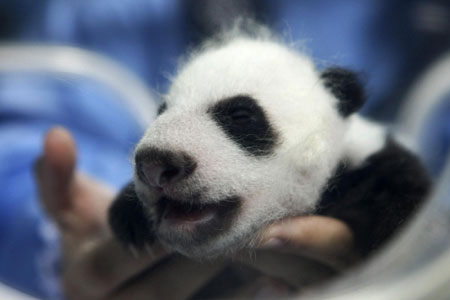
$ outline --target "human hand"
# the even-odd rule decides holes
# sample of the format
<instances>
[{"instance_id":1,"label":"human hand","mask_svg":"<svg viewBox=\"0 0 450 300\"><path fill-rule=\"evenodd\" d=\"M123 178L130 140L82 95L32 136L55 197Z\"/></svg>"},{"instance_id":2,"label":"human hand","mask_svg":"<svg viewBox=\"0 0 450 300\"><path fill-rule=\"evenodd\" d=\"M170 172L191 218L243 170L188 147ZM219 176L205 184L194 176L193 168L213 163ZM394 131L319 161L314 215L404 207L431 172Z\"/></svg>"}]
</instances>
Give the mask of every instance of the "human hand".
<instances>
[{"instance_id":1,"label":"human hand","mask_svg":"<svg viewBox=\"0 0 450 300\"><path fill-rule=\"evenodd\" d=\"M265 249L271 249L293 254L306 256L315 259L336 269L344 269L358 258L353 248L353 234L350 228L342 221L334 218L316 215L287 218L277 222L268 227L262 234L257 247Z\"/></svg>"},{"instance_id":2,"label":"human hand","mask_svg":"<svg viewBox=\"0 0 450 300\"><path fill-rule=\"evenodd\" d=\"M114 193L112 189L99 181L75 170L76 150L74 140L68 131L62 128L53 128L46 137L43 155L36 164L36 175L41 196L41 201L50 218L54 220L61 234L63 267L62 274L63 289L69 299L186 299L222 268L224 262L201 264L179 256L172 255L157 244L152 246L150 254L143 254L135 258L112 238L107 225L107 211L114 197Z\"/></svg>"},{"instance_id":3,"label":"human hand","mask_svg":"<svg viewBox=\"0 0 450 300\"><path fill-rule=\"evenodd\" d=\"M58 128L49 132L46 139L43 156L39 160L36 167L36 173L42 197L42 203L49 215L56 223L61 233L63 262L63 284L66 295L71 299L146 299L150 298L167 299L183 299L189 296L220 270L224 262L201 264L179 256L173 256L158 245L151 247L152 255L143 254L138 258L134 258L111 237L106 221L107 211L114 197L114 193L111 188L96 180L75 170L76 151L74 142L70 134L64 129ZM352 253L352 234L348 227L340 221L332 218L316 216L308 216L283 220L268 227L261 236L257 248L270 249L289 254L311 257L337 268L345 267ZM274 267L273 259L251 260L245 262L264 273L283 278Z\"/></svg>"},{"instance_id":4,"label":"human hand","mask_svg":"<svg viewBox=\"0 0 450 300\"><path fill-rule=\"evenodd\" d=\"M268 277L251 288L250 295L259 295L262 290L264 295L270 295L269 297L293 295L291 288L300 289L328 280L345 270L359 260L353 245L353 235L351 229L342 221L329 217L314 215L310 216L302 216L283 219L267 227L256 240L251 251L243 251L238 257L241 262L259 271ZM273 282L270 278L275 279Z\"/></svg>"}]
</instances>

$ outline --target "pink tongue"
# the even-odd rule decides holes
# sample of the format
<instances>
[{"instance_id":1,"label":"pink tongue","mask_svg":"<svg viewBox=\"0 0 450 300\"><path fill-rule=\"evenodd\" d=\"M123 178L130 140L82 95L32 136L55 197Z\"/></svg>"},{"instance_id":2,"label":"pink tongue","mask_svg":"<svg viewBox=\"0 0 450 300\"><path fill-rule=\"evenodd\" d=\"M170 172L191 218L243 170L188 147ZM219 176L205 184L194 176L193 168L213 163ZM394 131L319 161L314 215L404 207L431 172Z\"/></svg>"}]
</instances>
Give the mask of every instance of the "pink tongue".
<instances>
[{"instance_id":1,"label":"pink tongue","mask_svg":"<svg viewBox=\"0 0 450 300\"><path fill-rule=\"evenodd\" d=\"M201 209L191 210L193 211L182 210L177 207L172 206L168 206L170 207L167 207L166 212L164 216L165 219L178 222L194 222L202 220L206 218L211 215L212 215L213 211L213 209L209 207Z\"/></svg>"}]
</instances>

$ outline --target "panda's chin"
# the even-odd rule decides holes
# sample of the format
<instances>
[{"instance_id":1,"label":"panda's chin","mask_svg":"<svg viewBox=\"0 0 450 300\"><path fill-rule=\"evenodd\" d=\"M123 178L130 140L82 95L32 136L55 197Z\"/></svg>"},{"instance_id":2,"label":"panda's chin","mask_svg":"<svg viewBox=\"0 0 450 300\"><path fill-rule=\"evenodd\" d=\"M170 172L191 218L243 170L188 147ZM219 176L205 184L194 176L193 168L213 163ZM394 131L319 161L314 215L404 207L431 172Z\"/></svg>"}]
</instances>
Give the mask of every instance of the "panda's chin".
<instances>
[{"instance_id":1,"label":"panda's chin","mask_svg":"<svg viewBox=\"0 0 450 300\"><path fill-rule=\"evenodd\" d=\"M239 210L241 199L235 196L211 203L200 203L193 201L185 201L163 197L157 202L158 220L156 227L156 231L158 238L168 246L175 249L183 249L199 247L208 242L227 232Z\"/></svg>"}]
</instances>

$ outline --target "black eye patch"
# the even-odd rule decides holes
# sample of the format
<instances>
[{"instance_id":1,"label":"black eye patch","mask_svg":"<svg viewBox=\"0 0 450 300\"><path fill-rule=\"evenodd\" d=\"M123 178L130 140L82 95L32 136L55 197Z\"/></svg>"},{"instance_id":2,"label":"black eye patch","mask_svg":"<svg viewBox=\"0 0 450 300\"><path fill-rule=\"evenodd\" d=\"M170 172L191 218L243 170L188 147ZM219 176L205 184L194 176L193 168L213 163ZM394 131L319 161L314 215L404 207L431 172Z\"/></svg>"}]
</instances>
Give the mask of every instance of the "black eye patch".
<instances>
[{"instance_id":1,"label":"black eye patch","mask_svg":"<svg viewBox=\"0 0 450 300\"><path fill-rule=\"evenodd\" d=\"M211 107L208 111L223 131L239 146L249 153L255 156L263 156L271 154L276 143L277 135L268 121L264 112L254 99L245 95L241 95L223 100Z\"/></svg>"}]
</instances>

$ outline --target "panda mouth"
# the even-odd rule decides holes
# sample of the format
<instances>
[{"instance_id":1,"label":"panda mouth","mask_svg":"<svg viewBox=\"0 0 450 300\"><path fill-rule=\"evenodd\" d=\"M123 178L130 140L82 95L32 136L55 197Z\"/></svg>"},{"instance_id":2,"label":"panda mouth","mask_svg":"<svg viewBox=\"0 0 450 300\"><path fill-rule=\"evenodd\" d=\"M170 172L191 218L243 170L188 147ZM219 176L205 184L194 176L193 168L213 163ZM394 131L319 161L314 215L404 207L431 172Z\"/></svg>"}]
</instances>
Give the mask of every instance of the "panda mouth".
<instances>
[{"instance_id":1,"label":"panda mouth","mask_svg":"<svg viewBox=\"0 0 450 300\"><path fill-rule=\"evenodd\" d=\"M223 225L235 215L240 203L239 197L230 197L214 203L198 203L198 201L183 201L167 197L163 197L157 202L157 207L159 218L159 225L162 226L175 227L181 230L193 231L198 230L205 230L210 231L216 228L224 228Z\"/></svg>"},{"instance_id":2,"label":"panda mouth","mask_svg":"<svg viewBox=\"0 0 450 300\"><path fill-rule=\"evenodd\" d=\"M185 203L181 203L173 201L170 201L165 207L162 218L171 222L190 222L194 223L201 222L205 222L213 218L216 213L217 209L215 205L202 205Z\"/></svg>"}]
</instances>

